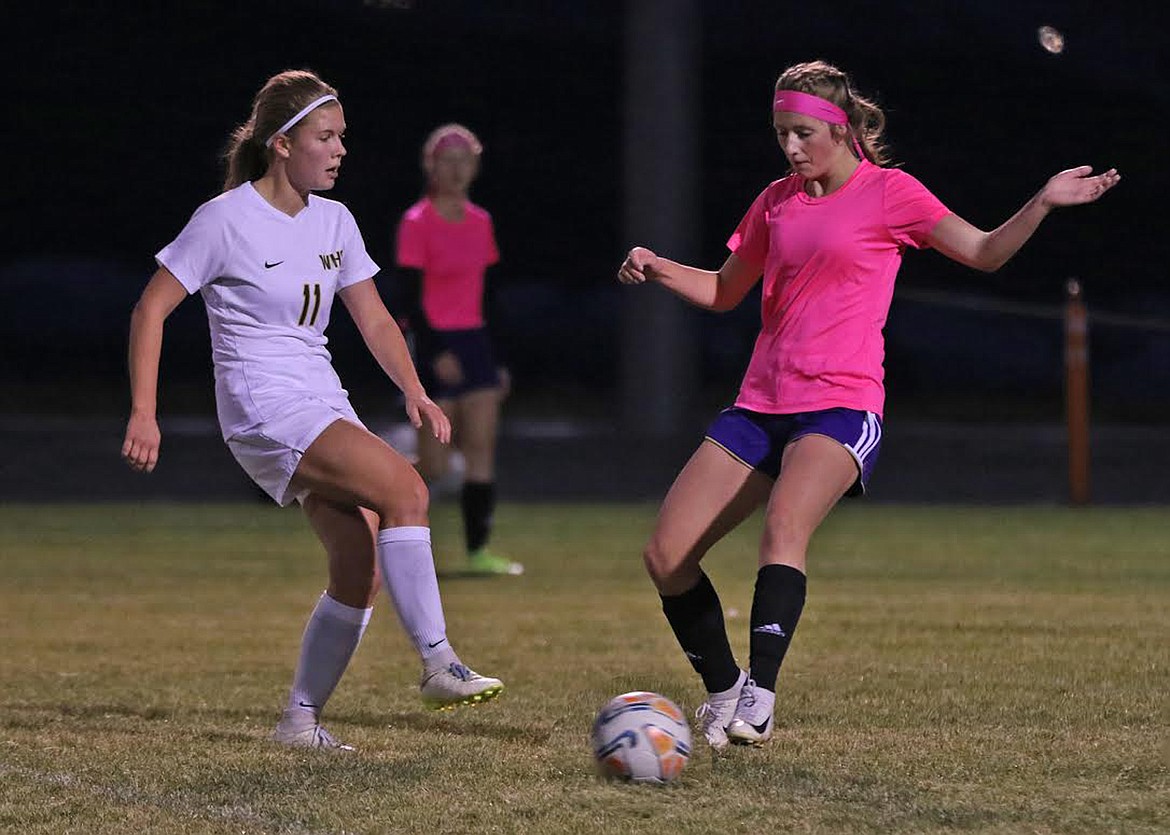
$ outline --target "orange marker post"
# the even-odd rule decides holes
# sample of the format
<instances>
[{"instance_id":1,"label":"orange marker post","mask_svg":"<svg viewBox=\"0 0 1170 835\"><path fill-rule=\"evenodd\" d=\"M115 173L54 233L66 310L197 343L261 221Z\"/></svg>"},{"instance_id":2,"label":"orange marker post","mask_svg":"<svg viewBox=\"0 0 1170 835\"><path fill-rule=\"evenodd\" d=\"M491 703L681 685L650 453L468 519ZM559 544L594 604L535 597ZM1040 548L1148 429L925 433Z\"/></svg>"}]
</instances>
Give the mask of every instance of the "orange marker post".
<instances>
[{"instance_id":1,"label":"orange marker post","mask_svg":"<svg viewBox=\"0 0 1170 835\"><path fill-rule=\"evenodd\" d=\"M1083 300L1080 282L1071 278L1066 285L1067 295L1065 313L1065 366L1066 374L1065 397L1068 438L1069 498L1072 505L1087 505L1090 500L1090 427L1088 322L1087 308Z\"/></svg>"}]
</instances>

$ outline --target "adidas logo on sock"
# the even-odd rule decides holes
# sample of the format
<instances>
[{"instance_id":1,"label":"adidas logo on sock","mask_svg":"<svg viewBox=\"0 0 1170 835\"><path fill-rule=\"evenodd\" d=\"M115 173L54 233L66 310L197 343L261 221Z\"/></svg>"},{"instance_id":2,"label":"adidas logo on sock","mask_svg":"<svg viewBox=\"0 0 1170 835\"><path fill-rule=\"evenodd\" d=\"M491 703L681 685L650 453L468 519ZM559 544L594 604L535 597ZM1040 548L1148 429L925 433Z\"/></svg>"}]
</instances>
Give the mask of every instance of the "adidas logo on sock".
<instances>
[{"instance_id":1,"label":"adidas logo on sock","mask_svg":"<svg viewBox=\"0 0 1170 835\"><path fill-rule=\"evenodd\" d=\"M757 633L772 634L784 638L789 636L787 634L778 623L771 623L755 627L752 631Z\"/></svg>"}]
</instances>

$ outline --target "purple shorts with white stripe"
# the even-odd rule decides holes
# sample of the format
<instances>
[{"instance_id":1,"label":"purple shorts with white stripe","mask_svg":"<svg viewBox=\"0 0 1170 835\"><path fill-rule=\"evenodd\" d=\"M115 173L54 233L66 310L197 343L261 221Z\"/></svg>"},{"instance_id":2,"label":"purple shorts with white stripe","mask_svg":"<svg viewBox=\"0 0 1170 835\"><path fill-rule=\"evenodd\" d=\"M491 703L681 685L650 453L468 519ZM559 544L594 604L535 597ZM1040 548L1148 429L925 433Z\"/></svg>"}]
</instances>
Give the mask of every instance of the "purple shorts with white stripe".
<instances>
[{"instance_id":1,"label":"purple shorts with white stripe","mask_svg":"<svg viewBox=\"0 0 1170 835\"><path fill-rule=\"evenodd\" d=\"M864 493L880 450L882 434L882 420L876 413L845 408L836 408L792 414L766 414L732 406L720 412L707 431L706 437L746 465L775 479L779 475L783 451L788 444L807 435L824 435L840 443L853 457L858 468L858 478L846 495L855 496Z\"/></svg>"}]
</instances>

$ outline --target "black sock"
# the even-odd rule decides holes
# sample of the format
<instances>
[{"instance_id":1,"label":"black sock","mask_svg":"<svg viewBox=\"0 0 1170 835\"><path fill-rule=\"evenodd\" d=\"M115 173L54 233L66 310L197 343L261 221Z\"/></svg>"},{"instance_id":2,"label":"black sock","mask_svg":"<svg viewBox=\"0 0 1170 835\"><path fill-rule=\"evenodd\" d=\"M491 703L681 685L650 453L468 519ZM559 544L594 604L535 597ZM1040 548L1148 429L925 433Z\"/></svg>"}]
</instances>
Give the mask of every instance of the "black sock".
<instances>
[{"instance_id":1,"label":"black sock","mask_svg":"<svg viewBox=\"0 0 1170 835\"><path fill-rule=\"evenodd\" d=\"M468 481L463 484L461 494L461 505L467 549L470 554L484 547L489 539L496 500L494 482L472 482Z\"/></svg>"},{"instance_id":2,"label":"black sock","mask_svg":"<svg viewBox=\"0 0 1170 835\"><path fill-rule=\"evenodd\" d=\"M661 596L663 610L679 643L696 671L700 674L708 692L720 692L733 687L741 674L734 658L727 637L721 605L716 591L705 573L701 573L698 585L677 596Z\"/></svg>"},{"instance_id":3,"label":"black sock","mask_svg":"<svg viewBox=\"0 0 1170 835\"><path fill-rule=\"evenodd\" d=\"M791 566L773 564L761 567L757 576L750 621L750 675L758 686L774 692L780 667L799 620L806 597L806 574Z\"/></svg>"}]
</instances>

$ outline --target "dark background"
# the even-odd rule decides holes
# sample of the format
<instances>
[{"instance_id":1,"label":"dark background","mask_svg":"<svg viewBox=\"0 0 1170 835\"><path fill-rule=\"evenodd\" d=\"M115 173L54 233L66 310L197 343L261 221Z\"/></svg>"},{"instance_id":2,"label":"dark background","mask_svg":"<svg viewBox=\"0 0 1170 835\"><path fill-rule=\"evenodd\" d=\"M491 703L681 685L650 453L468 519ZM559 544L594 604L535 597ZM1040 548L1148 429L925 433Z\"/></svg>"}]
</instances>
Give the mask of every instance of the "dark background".
<instances>
[{"instance_id":1,"label":"dark background","mask_svg":"<svg viewBox=\"0 0 1170 835\"><path fill-rule=\"evenodd\" d=\"M418 149L431 127L454 119L474 128L485 145L482 174L471 195L494 215L504 261L488 276L499 290L493 328L517 380L509 415L605 417L620 394L622 290L612 275L638 231L622 229L623 3L452 0L195 2L179 3L22 3L18 26L4 27L8 87L0 310L2 413L120 416L126 408L125 343L130 308L154 267L152 255L176 235L197 205L218 193L222 175L217 156L266 77L287 67L312 67L339 90L346 108L349 154L334 196L351 206L391 294L392 238L398 215L421 194ZM907 253L887 330L888 419L1060 423L1063 381L1060 310L1068 277L1082 280L1092 313L1093 410L1099 422L1165 426L1170 397L1170 243L1162 197L1167 191L1168 40L1155 4L1019 2L799 4L741 0L701 0L701 68L689 90L701 106L700 265L715 267L725 258L724 242L756 194L785 169L770 126L770 95L778 72L794 62L822 57L851 72L856 86L885 107L894 158L959 214L985 230L1000 224L1060 169L1083 163L1122 171L1122 183L1098 204L1056 212L1014 260L993 276L966 270L933 253ZM692 314L700 361L695 426L734 394L754 339L759 309L754 298L731 315ZM211 416L213 409L205 314L191 299L168 321L159 412ZM344 313L336 314L329 334L336 362L361 414L393 414L394 401ZM1046 23L1065 34L1067 49L1057 56L1039 47L1036 29Z\"/></svg>"}]
</instances>

